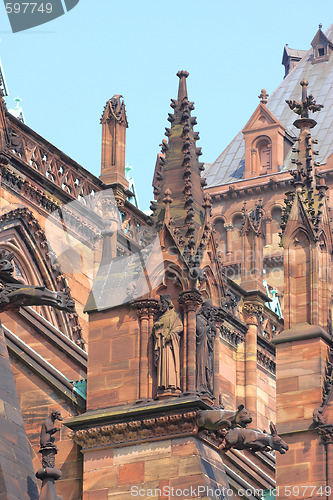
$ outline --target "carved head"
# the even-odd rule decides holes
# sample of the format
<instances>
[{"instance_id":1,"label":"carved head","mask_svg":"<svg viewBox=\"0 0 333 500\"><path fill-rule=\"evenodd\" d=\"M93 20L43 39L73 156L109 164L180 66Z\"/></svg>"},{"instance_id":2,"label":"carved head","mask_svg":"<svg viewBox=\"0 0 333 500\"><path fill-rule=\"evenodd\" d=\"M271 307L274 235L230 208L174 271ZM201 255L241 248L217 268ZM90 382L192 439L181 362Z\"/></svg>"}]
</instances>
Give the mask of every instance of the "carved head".
<instances>
[{"instance_id":1,"label":"carved head","mask_svg":"<svg viewBox=\"0 0 333 500\"><path fill-rule=\"evenodd\" d=\"M251 419L250 411L243 406L245 405L240 405L236 414L235 420L237 424L244 428L249 424L252 422L252 417Z\"/></svg>"},{"instance_id":2,"label":"carved head","mask_svg":"<svg viewBox=\"0 0 333 500\"><path fill-rule=\"evenodd\" d=\"M52 411L50 416L53 421L57 420L62 421L63 419L60 412L58 410L54 410Z\"/></svg>"},{"instance_id":3,"label":"carved head","mask_svg":"<svg viewBox=\"0 0 333 500\"><path fill-rule=\"evenodd\" d=\"M270 431L273 438L273 441L271 446L273 450L279 451L280 454L285 454L287 450L288 452L289 447L287 443L282 440L282 438L278 436L276 426L272 423L270 423Z\"/></svg>"},{"instance_id":4,"label":"carved head","mask_svg":"<svg viewBox=\"0 0 333 500\"><path fill-rule=\"evenodd\" d=\"M173 303L172 303L170 294L166 294L164 295L160 295L160 302L161 304L160 309L163 313L169 308L174 308Z\"/></svg>"},{"instance_id":5,"label":"carved head","mask_svg":"<svg viewBox=\"0 0 333 500\"><path fill-rule=\"evenodd\" d=\"M11 262L14 257L14 253L13 252L9 252L6 250L2 250L0 253L0 274L5 274L10 275L13 273L14 269L12 262Z\"/></svg>"}]
</instances>

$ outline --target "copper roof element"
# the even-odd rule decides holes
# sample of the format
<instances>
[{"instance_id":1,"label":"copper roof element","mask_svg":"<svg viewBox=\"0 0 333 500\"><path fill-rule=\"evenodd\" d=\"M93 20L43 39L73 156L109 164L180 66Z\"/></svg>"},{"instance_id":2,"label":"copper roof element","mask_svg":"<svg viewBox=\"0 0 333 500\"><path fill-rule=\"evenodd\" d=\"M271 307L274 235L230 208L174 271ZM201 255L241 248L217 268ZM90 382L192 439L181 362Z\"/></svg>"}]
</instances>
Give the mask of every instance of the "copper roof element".
<instances>
[{"instance_id":1,"label":"copper roof element","mask_svg":"<svg viewBox=\"0 0 333 500\"><path fill-rule=\"evenodd\" d=\"M171 99L171 107L174 113L169 113L168 119L172 127L166 129L167 143L162 141L162 152L158 158L153 182L155 199L151 206L154 213L153 218L160 227L163 222L171 224L172 230L177 236L180 245L184 250L184 256L187 255L191 260L200 259L195 256L199 246L199 235L202 231L205 218L204 208L206 212L206 220L208 220L209 200L204 199L203 187L207 182L200 176L204 166L199 160L201 149L196 147L196 142L199 138L199 134L192 129L197 120L190 115L195 106L188 99L186 80L189 74L187 71L180 71L176 74L179 78L178 100Z\"/></svg>"}]
</instances>

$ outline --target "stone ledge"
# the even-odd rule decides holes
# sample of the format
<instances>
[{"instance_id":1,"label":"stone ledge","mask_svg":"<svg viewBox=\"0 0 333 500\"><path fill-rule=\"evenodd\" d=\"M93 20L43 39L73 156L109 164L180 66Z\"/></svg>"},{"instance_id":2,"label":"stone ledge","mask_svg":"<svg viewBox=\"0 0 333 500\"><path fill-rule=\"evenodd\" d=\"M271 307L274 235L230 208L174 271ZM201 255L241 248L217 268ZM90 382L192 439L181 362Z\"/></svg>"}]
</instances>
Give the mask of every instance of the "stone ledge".
<instances>
[{"instance_id":1,"label":"stone ledge","mask_svg":"<svg viewBox=\"0 0 333 500\"><path fill-rule=\"evenodd\" d=\"M129 405L114 406L109 408L89 411L68 420L63 424L73 430L94 425L116 422L137 418L151 416L161 414L167 411L183 410L187 411L203 409L211 409L211 407L207 404L198 396L181 396L167 400L152 400L142 401Z\"/></svg>"},{"instance_id":2,"label":"stone ledge","mask_svg":"<svg viewBox=\"0 0 333 500\"><path fill-rule=\"evenodd\" d=\"M285 330L271 341L275 345L277 345L288 342L295 342L312 339L320 337L326 342L330 345L333 345L333 339L323 328L318 325L311 325L308 323L300 323L287 330Z\"/></svg>"}]
</instances>

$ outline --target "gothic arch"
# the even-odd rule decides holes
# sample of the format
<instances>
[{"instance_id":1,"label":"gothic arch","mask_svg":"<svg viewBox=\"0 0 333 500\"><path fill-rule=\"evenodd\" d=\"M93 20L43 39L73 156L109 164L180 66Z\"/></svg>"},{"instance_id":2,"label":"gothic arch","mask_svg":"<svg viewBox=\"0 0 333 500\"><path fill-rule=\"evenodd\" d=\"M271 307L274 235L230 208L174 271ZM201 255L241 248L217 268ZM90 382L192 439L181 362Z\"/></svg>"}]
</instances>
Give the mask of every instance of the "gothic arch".
<instances>
[{"instance_id":1,"label":"gothic arch","mask_svg":"<svg viewBox=\"0 0 333 500\"><path fill-rule=\"evenodd\" d=\"M45 286L53 291L65 291L70 292L66 278L62 273L59 264L51 256L44 231L37 220L29 209L18 207L0 215L0 247L8 250L14 252L14 261L23 272L29 284ZM76 311L71 314L51 308L42 306L35 309L66 335L73 340L79 345L83 346L83 340L81 334L81 329Z\"/></svg>"},{"instance_id":2,"label":"gothic arch","mask_svg":"<svg viewBox=\"0 0 333 500\"><path fill-rule=\"evenodd\" d=\"M266 135L261 135L258 137L256 137L252 144L252 153L251 157L252 163L251 168L253 173L254 172L260 173L263 170L272 170L272 142L270 137Z\"/></svg>"}]
</instances>

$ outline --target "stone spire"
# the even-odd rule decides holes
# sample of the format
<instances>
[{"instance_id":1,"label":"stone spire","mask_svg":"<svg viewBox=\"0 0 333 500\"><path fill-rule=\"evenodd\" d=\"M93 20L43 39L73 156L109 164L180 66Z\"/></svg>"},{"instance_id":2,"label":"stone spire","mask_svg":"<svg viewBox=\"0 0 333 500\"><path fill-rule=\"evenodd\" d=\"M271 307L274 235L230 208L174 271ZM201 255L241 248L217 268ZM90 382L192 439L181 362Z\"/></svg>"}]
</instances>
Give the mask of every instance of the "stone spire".
<instances>
[{"instance_id":1,"label":"stone spire","mask_svg":"<svg viewBox=\"0 0 333 500\"><path fill-rule=\"evenodd\" d=\"M168 119L171 124L171 128L166 128L166 134L168 142L162 142L162 154L159 155L153 183L155 199L151 207L154 213L153 219L160 225L164 222L166 212L165 197L166 190L168 190L168 196L172 196L172 204L167 202L167 218L177 236L179 245L183 248L184 254L191 262L199 259L198 250L202 236L201 233L206 219L207 222L207 202L204 198L203 186L206 185L206 180L200 177L204 168L199 159L201 155L201 148L196 147L196 142L199 138L198 132L194 132L193 127L197 122L191 115L194 105L188 99L186 80L189 74L187 71L180 71L176 74L179 78L178 98L170 100L173 113L169 113Z\"/></svg>"},{"instance_id":2,"label":"stone spire","mask_svg":"<svg viewBox=\"0 0 333 500\"><path fill-rule=\"evenodd\" d=\"M301 102L286 100L290 108L301 117L294 122L294 126L300 130L299 136L293 149L297 156L292 161L296 166L295 170L291 170L293 190L286 193L285 206L281 226L281 244L285 252L285 303L284 312L286 329L301 323L307 323L327 328L330 321L331 269L332 236L326 196L327 187L323 177L320 172L320 166L313 158L319 153L313 150L313 145L318 142L312 138L311 129L315 127L317 122L309 117L309 111L316 112L324 107L316 103L312 95L307 94L308 81L302 80L300 84L302 88L302 95Z\"/></svg>"}]
</instances>

